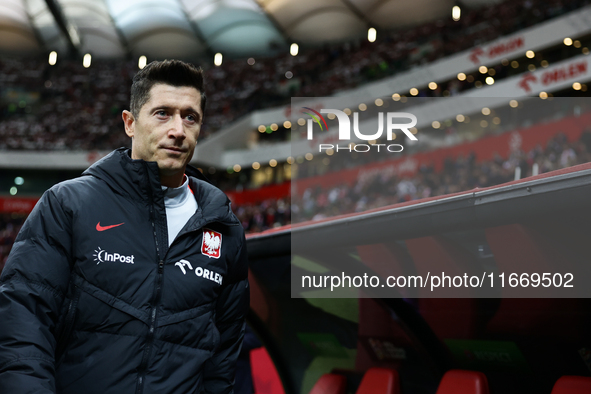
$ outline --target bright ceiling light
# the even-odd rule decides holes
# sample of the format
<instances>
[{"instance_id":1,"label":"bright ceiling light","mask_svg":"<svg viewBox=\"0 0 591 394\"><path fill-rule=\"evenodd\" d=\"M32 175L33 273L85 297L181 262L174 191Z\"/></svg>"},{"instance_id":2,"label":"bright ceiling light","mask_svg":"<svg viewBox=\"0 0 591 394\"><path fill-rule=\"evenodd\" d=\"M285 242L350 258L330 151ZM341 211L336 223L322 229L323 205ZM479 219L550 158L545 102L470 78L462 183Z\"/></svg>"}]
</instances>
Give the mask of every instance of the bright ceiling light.
<instances>
[{"instance_id":1,"label":"bright ceiling light","mask_svg":"<svg viewBox=\"0 0 591 394\"><path fill-rule=\"evenodd\" d=\"M298 44L294 43L292 43L290 49L290 54L293 56L297 56L299 51L299 47Z\"/></svg>"},{"instance_id":2,"label":"bright ceiling light","mask_svg":"<svg viewBox=\"0 0 591 394\"><path fill-rule=\"evenodd\" d=\"M49 55L49 59L48 61L50 65L55 65L57 61L57 53L56 51L52 51Z\"/></svg>"},{"instance_id":3,"label":"bright ceiling light","mask_svg":"<svg viewBox=\"0 0 591 394\"><path fill-rule=\"evenodd\" d=\"M459 21L461 16L461 8L457 5L452 8L452 17L454 21Z\"/></svg>"},{"instance_id":4,"label":"bright ceiling light","mask_svg":"<svg viewBox=\"0 0 591 394\"><path fill-rule=\"evenodd\" d=\"M368 41L371 42L375 42L375 41L377 37L377 33L376 29L372 27L368 29Z\"/></svg>"},{"instance_id":5,"label":"bright ceiling light","mask_svg":"<svg viewBox=\"0 0 591 394\"><path fill-rule=\"evenodd\" d=\"M139 69L143 69L147 64L147 57L142 55L142 56L139 57L138 64Z\"/></svg>"},{"instance_id":6,"label":"bright ceiling light","mask_svg":"<svg viewBox=\"0 0 591 394\"><path fill-rule=\"evenodd\" d=\"M91 55L88 53L84 55L83 61L83 65L85 68L89 68L91 64Z\"/></svg>"},{"instance_id":7,"label":"bright ceiling light","mask_svg":"<svg viewBox=\"0 0 591 394\"><path fill-rule=\"evenodd\" d=\"M220 66L222 63L223 59L223 55L220 53L216 53L214 57L214 65L216 66Z\"/></svg>"}]
</instances>

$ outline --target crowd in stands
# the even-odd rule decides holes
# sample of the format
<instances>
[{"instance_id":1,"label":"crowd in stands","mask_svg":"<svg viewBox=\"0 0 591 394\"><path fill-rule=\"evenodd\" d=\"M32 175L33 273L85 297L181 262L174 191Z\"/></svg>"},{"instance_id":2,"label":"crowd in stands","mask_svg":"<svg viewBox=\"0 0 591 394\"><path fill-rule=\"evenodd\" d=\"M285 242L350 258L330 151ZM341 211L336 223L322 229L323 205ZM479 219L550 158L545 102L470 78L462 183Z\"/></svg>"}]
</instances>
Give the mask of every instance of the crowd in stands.
<instances>
[{"instance_id":1,"label":"crowd in stands","mask_svg":"<svg viewBox=\"0 0 591 394\"><path fill-rule=\"evenodd\" d=\"M531 151L515 151L510 157L504 158L497 155L494 160L479 162L474 154L446 160L443 170L439 172L428 166L421 166L415 176L399 176L395 174L379 173L360 179L353 185L343 184L330 188L316 187L305 190L301 196L294 196L289 207L291 215L285 214L285 209L278 213L274 200L265 201L257 205L242 206L234 209L239 214L244 227L249 232L256 232L288 224L312 220L318 220L339 215L365 211L402 202L455 193L468 190L487 187L514 181L516 167L521 168L521 178L530 177L535 163L540 174L584 163L591 162L591 132L585 132L579 141L568 142L563 134L559 134L550 140L545 147L539 145Z\"/></svg>"},{"instance_id":2,"label":"crowd in stands","mask_svg":"<svg viewBox=\"0 0 591 394\"><path fill-rule=\"evenodd\" d=\"M247 233L254 233L281 226L286 225L291 223L291 217L290 196L285 196L284 198L276 199L269 199L257 204L251 204L234 207L233 209L236 215L242 224Z\"/></svg>"},{"instance_id":3,"label":"crowd in stands","mask_svg":"<svg viewBox=\"0 0 591 394\"><path fill-rule=\"evenodd\" d=\"M286 54L256 60L251 66L243 59L231 60L218 67L209 66L206 70L208 108L201 138L205 138L225 125L255 110L289 103L290 97L328 96L342 90L346 90L470 48L573 10L589 3L589 0L507 0L501 3L464 11L460 22L455 22L450 18L434 21L414 28L380 33L376 42L370 43L364 38L351 42L305 51L296 57ZM86 70L79 61L61 60L54 66L48 65L44 59L21 60L4 58L0 60L0 85L4 89L0 98L0 150L107 150L130 144L124 132L120 113L128 107L131 79L137 70L135 61L96 61ZM453 86L445 86L452 94L472 87L471 82L453 81ZM290 70L294 77L288 79L284 74ZM499 78L506 71L499 70Z\"/></svg>"}]
</instances>

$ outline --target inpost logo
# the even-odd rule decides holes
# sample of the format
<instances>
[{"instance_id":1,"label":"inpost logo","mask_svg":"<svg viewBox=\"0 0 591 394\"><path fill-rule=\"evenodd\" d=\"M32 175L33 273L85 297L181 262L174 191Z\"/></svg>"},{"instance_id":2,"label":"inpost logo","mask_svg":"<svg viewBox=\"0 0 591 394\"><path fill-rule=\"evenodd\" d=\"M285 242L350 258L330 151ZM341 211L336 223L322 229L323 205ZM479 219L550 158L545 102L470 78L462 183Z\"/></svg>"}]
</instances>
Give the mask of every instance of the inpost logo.
<instances>
[{"instance_id":1,"label":"inpost logo","mask_svg":"<svg viewBox=\"0 0 591 394\"><path fill-rule=\"evenodd\" d=\"M326 120L321 114L334 114L338 122L338 139L341 141L351 141L351 129L358 140L369 141L374 141L382 137L385 130L388 141L392 141L395 137L393 132L400 129L411 141L417 141L416 136L409 130L417 124L417 119L415 115L405 112L378 112L378 129L375 133L365 134L360 131L359 126L359 113L353 112L353 124L351 125L350 117L343 111L335 109L320 109L320 112L308 107L302 107L302 113L309 115L312 118L307 120L307 140L313 140L314 128L314 122L318 125L322 131L329 130ZM378 152L385 151L392 153L402 152L404 148L401 144L349 144L341 146L337 144L327 144L323 143L319 145L319 152L331 149L337 152L341 151L358 152L362 153L374 150ZM401 124L400 120L407 120Z\"/></svg>"},{"instance_id":2,"label":"inpost logo","mask_svg":"<svg viewBox=\"0 0 591 394\"><path fill-rule=\"evenodd\" d=\"M99 246L94 252L93 256L95 261L98 265L103 262L117 262L130 264L134 264L134 260L135 256L131 255L128 256L117 253L110 253L104 250Z\"/></svg>"}]
</instances>

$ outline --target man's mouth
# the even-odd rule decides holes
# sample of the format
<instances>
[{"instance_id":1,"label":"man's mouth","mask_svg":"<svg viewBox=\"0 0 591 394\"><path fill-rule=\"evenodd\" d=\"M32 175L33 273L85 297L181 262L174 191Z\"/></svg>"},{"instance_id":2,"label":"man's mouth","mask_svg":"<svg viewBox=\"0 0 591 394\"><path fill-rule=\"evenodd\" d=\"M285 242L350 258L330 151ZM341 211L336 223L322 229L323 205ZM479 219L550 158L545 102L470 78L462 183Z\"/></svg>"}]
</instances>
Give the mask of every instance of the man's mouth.
<instances>
[{"instance_id":1,"label":"man's mouth","mask_svg":"<svg viewBox=\"0 0 591 394\"><path fill-rule=\"evenodd\" d=\"M187 150L177 147L163 147L161 148L170 152L179 153L185 153L186 151Z\"/></svg>"}]
</instances>

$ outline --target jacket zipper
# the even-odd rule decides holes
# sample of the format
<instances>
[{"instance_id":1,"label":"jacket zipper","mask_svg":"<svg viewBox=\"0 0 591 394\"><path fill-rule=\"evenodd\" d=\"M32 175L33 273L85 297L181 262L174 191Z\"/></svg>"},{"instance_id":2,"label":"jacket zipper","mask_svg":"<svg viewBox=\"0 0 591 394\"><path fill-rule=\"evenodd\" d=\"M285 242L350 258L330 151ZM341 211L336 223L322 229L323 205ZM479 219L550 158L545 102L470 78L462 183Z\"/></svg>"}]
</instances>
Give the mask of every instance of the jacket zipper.
<instances>
[{"instance_id":1,"label":"jacket zipper","mask_svg":"<svg viewBox=\"0 0 591 394\"><path fill-rule=\"evenodd\" d=\"M154 304L152 309L149 330L146 340L146 346L142 360L140 364L138 377L136 394L142 394L150 355L153 342L157 315L157 306L160 301L162 288L163 272L164 260L161 258L156 230L153 203L153 197L150 193L150 219L153 229L153 233L156 245L158 264L158 276L156 284ZM173 243L183 235L199 230L216 221L214 220L205 223L197 227L178 234L176 238L170 245L169 250ZM219 222L228 226L238 225L241 223L229 223Z\"/></svg>"},{"instance_id":2,"label":"jacket zipper","mask_svg":"<svg viewBox=\"0 0 591 394\"><path fill-rule=\"evenodd\" d=\"M164 261L160 256L160 252L156 230L153 203L151 200L150 209L150 217L153 229L153 233L155 241L158 261L158 275L156 283L154 300L150 317L149 331L146 340L146 345L140 366L136 393L139 394L143 393L143 388L152 346L153 345L155 329L157 317L157 307L160 301L162 285Z\"/></svg>"}]
</instances>

